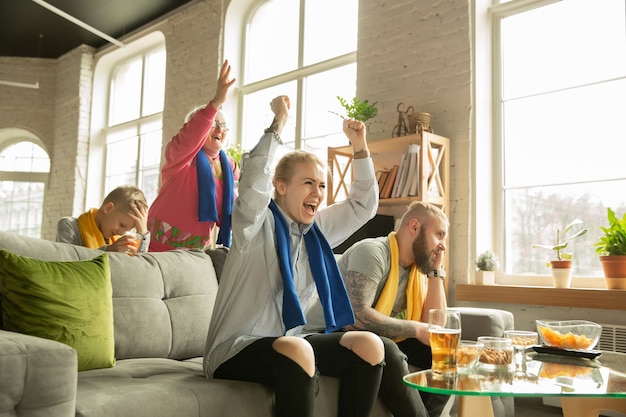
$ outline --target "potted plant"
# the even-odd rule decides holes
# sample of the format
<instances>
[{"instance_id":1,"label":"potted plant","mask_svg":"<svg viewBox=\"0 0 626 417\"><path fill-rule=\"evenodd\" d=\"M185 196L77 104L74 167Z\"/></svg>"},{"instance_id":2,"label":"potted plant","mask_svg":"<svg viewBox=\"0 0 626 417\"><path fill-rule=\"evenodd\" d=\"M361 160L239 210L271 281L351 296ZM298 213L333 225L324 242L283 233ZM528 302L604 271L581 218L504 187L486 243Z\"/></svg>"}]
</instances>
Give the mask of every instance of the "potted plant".
<instances>
[{"instance_id":1,"label":"potted plant","mask_svg":"<svg viewBox=\"0 0 626 417\"><path fill-rule=\"evenodd\" d=\"M245 152L241 146L241 145L237 143L238 144L232 144L226 147L225 151L227 155L236 161L239 167L241 167L241 158L244 152Z\"/></svg>"},{"instance_id":2,"label":"potted plant","mask_svg":"<svg viewBox=\"0 0 626 417\"><path fill-rule=\"evenodd\" d=\"M552 245L534 244L532 248L540 248L549 249L555 252L556 258L550 261L545 265L552 268L552 274L554 286L558 288L569 288L571 282L572 270L571 272L572 253L562 252L568 245L569 241L583 235L587 232L587 228L581 228L576 232L568 235L574 226L582 224L582 220L576 218L562 230L557 229L556 239Z\"/></svg>"},{"instance_id":3,"label":"potted plant","mask_svg":"<svg viewBox=\"0 0 626 417\"><path fill-rule=\"evenodd\" d=\"M477 270L475 274L475 284L494 284L495 280L495 275L494 271L499 267L499 261L495 253L490 250L486 250L478 255L475 263Z\"/></svg>"},{"instance_id":4,"label":"potted plant","mask_svg":"<svg viewBox=\"0 0 626 417\"><path fill-rule=\"evenodd\" d=\"M609 223L609 227L600 227L604 233L595 244L596 252L599 256L607 282L607 288L612 289L626 289L626 273L626 212L620 220L611 208L607 208L607 215Z\"/></svg>"},{"instance_id":5,"label":"potted plant","mask_svg":"<svg viewBox=\"0 0 626 417\"><path fill-rule=\"evenodd\" d=\"M343 118L350 118L364 122L376 116L378 112L378 110L376 106L377 102L371 103L371 104L366 100L362 101L355 97L353 98L351 102L337 95L337 99L338 99L341 105L346 111L346 116L344 116L334 112L331 112Z\"/></svg>"}]
</instances>

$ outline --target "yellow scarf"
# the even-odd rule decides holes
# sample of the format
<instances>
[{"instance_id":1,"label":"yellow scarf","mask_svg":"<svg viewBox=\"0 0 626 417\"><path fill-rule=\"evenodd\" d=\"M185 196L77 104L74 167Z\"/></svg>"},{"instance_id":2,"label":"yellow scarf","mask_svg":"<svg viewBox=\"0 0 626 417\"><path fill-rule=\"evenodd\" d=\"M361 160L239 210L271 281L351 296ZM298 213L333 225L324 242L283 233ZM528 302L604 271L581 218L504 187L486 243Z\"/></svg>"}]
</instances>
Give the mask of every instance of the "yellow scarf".
<instances>
[{"instance_id":1,"label":"yellow scarf","mask_svg":"<svg viewBox=\"0 0 626 417\"><path fill-rule=\"evenodd\" d=\"M93 208L78 217L78 227L83 242L83 246L96 249L103 247L106 244L110 244L117 240L113 238L105 240L101 232L96 223L95 218L98 209Z\"/></svg>"},{"instance_id":2,"label":"yellow scarf","mask_svg":"<svg viewBox=\"0 0 626 417\"><path fill-rule=\"evenodd\" d=\"M399 252L397 240L395 232L391 232L388 236L391 256L390 263L390 270L389 275L377 302L373 308L377 311L388 316L391 314L398 290L399 280ZM413 264L410 271L406 289L407 305L406 319L420 321L423 305L423 283L421 277L424 274L419 274L416 265Z\"/></svg>"}]
</instances>

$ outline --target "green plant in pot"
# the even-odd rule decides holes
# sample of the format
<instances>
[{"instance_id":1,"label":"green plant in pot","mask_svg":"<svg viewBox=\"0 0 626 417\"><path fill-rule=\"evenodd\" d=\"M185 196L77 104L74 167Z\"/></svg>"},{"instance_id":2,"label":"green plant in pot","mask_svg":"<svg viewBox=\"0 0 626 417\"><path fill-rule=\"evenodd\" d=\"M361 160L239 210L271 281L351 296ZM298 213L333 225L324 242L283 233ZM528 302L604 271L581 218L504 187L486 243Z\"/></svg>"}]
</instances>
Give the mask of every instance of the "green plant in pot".
<instances>
[{"instance_id":1,"label":"green plant in pot","mask_svg":"<svg viewBox=\"0 0 626 417\"><path fill-rule=\"evenodd\" d=\"M548 267L552 267L552 276L555 287L562 288L567 288L570 286L572 273L571 269L571 265L573 254L570 252L564 252L570 241L587 233L587 228L580 228L575 232L571 231L577 226L583 223L581 219L575 219L566 226L563 230L557 229L556 239L552 245L536 244L531 247L536 248L542 248L554 251L555 257L546 264Z\"/></svg>"},{"instance_id":2,"label":"green plant in pot","mask_svg":"<svg viewBox=\"0 0 626 417\"><path fill-rule=\"evenodd\" d=\"M478 255L475 263L477 270L475 274L475 284L493 284L495 281L495 271L499 266L499 260L495 253L490 250L486 250Z\"/></svg>"},{"instance_id":3,"label":"green plant in pot","mask_svg":"<svg viewBox=\"0 0 626 417\"><path fill-rule=\"evenodd\" d=\"M376 116L378 112L376 105L378 102L370 103L366 100L361 101L356 97L349 101L337 95L337 98L346 112L346 117L335 112L330 112L345 119L348 118L358 120L364 122Z\"/></svg>"},{"instance_id":4,"label":"green plant in pot","mask_svg":"<svg viewBox=\"0 0 626 417\"><path fill-rule=\"evenodd\" d=\"M607 216L609 223L609 227L601 227L603 234L595 244L596 252L599 256L607 282L608 289L626 289L626 249L626 212L620 220L611 208L607 208Z\"/></svg>"}]
</instances>

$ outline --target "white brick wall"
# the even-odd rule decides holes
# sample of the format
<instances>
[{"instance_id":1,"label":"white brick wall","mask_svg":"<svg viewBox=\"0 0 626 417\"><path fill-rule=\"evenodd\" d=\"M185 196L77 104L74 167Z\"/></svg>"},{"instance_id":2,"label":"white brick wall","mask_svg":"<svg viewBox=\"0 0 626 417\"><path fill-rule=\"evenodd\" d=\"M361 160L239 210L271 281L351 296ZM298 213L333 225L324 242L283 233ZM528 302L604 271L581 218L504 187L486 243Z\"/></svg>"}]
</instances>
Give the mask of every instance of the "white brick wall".
<instances>
[{"instance_id":1,"label":"white brick wall","mask_svg":"<svg viewBox=\"0 0 626 417\"><path fill-rule=\"evenodd\" d=\"M469 264L470 184L471 51L470 46L470 15L467 1L450 0L430 1L398 0L393 2L383 0L373 1L361 0L359 18L358 69L357 94L359 98L378 102L379 114L370 124L369 139L382 139L390 137L398 115L396 109L399 102L414 106L415 110L430 113L432 117L431 124L435 132L451 139L451 193L450 216L451 225L448 252L451 277L464 279Z\"/></svg>"},{"instance_id":2,"label":"white brick wall","mask_svg":"<svg viewBox=\"0 0 626 417\"><path fill-rule=\"evenodd\" d=\"M451 235L449 252L452 260L452 274L457 270L464 273L468 266L469 181L471 77L470 31L468 2L457 0L420 1L410 0L361 0L359 13L358 72L357 94L359 98L378 102L379 114L370 124L370 140L389 138L397 119L396 106L400 101L432 115L432 125L436 133L449 137L452 143L451 198ZM44 87L35 94L24 90L12 91L0 87L0 128L20 126L32 131L42 138L51 154L52 166L44 223L44 237L54 239L54 226L60 216L78 212L84 198L84 177L87 149L91 74L94 63L89 50L80 48L55 61L0 58L0 76L9 73L24 75L25 70L32 68L35 74L41 74ZM164 143L176 132L190 107L210 100L214 91L217 72L223 58L223 37L224 1L207 1L193 3L154 26L165 34L167 53L167 75L164 114Z\"/></svg>"}]
</instances>

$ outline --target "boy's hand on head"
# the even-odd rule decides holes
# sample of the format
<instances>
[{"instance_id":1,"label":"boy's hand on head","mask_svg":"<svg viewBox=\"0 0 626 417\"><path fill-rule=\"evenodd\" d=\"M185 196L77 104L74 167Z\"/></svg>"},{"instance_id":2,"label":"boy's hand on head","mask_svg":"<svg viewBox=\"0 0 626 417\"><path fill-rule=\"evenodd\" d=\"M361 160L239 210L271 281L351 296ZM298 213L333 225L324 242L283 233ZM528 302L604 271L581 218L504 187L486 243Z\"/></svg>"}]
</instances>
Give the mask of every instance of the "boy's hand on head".
<instances>
[{"instance_id":1,"label":"boy's hand on head","mask_svg":"<svg viewBox=\"0 0 626 417\"><path fill-rule=\"evenodd\" d=\"M230 88L235 82L236 78L230 79L230 75L231 67L227 59L223 64L218 77L216 91L214 97L211 101L212 106L216 109L219 110L226 100L227 95Z\"/></svg>"},{"instance_id":2,"label":"boy's hand on head","mask_svg":"<svg viewBox=\"0 0 626 417\"><path fill-rule=\"evenodd\" d=\"M134 221L136 231L142 235L147 232L148 210L147 205L142 201L136 200L131 203L131 211L129 215Z\"/></svg>"}]
</instances>

